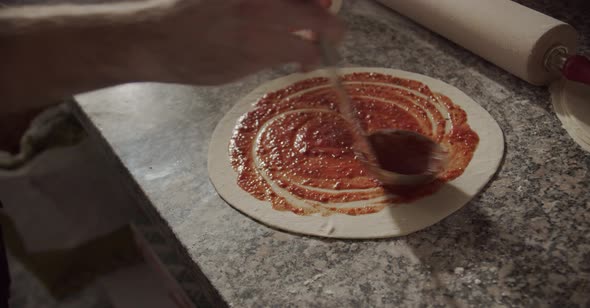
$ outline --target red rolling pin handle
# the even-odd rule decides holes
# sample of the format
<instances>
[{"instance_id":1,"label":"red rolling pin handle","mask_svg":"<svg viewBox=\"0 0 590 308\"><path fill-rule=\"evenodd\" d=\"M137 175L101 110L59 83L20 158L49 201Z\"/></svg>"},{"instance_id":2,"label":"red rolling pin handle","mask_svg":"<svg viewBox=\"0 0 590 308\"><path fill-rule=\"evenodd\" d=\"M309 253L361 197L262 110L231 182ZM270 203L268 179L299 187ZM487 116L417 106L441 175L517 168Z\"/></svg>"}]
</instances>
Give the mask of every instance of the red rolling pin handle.
<instances>
[{"instance_id":1,"label":"red rolling pin handle","mask_svg":"<svg viewBox=\"0 0 590 308\"><path fill-rule=\"evenodd\" d=\"M590 85L590 60L584 56L578 55L575 55L568 57L562 69L562 74L566 79L583 83Z\"/></svg>"}]
</instances>

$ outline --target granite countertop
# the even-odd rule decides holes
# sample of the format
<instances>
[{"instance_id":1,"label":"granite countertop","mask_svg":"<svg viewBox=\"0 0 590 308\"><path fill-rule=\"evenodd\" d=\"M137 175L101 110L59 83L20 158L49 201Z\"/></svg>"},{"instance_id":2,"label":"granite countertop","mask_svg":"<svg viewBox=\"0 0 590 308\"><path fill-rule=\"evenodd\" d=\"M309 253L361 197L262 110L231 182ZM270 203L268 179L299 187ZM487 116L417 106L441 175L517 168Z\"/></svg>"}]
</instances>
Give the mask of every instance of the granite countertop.
<instances>
[{"instance_id":1,"label":"granite countertop","mask_svg":"<svg viewBox=\"0 0 590 308\"><path fill-rule=\"evenodd\" d=\"M461 210L430 228L399 239L358 241L332 240L294 235L265 227L233 209L218 196L208 178L207 155L209 138L217 123L238 99L263 82L289 73L289 67L267 71L222 87L195 87L153 84L127 85L78 96L79 115L118 165L122 175L133 186L143 206L173 238L195 270L194 277L205 293L196 302L226 303L231 306L300 306L313 307L430 305L589 306L590 299L590 154L582 151L568 136L553 112L548 89L529 85L404 18L371 1L346 1L342 13L350 31L342 49L345 62L356 65L396 68L428 75L442 80L462 90L483 106L498 122L506 136L506 155L498 173L484 191ZM587 15L570 1L521 1L572 23L587 36L582 42L583 49L589 51Z\"/></svg>"}]
</instances>

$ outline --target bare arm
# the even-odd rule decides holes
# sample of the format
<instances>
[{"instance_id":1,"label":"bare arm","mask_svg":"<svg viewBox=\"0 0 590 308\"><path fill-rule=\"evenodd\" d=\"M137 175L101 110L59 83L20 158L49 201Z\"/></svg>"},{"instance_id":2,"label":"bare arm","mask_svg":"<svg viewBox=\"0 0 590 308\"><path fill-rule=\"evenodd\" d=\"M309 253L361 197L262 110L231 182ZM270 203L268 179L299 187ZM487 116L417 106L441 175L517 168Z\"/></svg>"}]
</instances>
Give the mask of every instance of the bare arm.
<instances>
[{"instance_id":1,"label":"bare arm","mask_svg":"<svg viewBox=\"0 0 590 308\"><path fill-rule=\"evenodd\" d=\"M287 62L313 62L316 55L316 46L288 34L288 30L294 28L309 28L322 32L336 40L342 35L339 23L324 10L308 1L296 0L202 0L182 2L179 6L171 2L162 2L159 8L120 8L113 11L101 9L94 10L62 9L63 15L56 9L41 8L25 12L0 10L0 101L0 149L2 142L2 132L17 115L33 111L55 103L62 98L81 92L127 82L148 81L194 84L218 84L233 80L267 67Z\"/></svg>"},{"instance_id":2,"label":"bare arm","mask_svg":"<svg viewBox=\"0 0 590 308\"><path fill-rule=\"evenodd\" d=\"M140 54L133 50L134 46L139 47L141 39L137 33L149 23L160 22L165 11L171 11L173 6L163 1L164 5L145 7L112 6L96 5L83 9L79 6L30 6L4 9L0 10L0 89L0 115L8 116L42 108L55 103L64 97L89 90L141 79L128 70L131 66L129 60L136 59Z\"/></svg>"}]
</instances>

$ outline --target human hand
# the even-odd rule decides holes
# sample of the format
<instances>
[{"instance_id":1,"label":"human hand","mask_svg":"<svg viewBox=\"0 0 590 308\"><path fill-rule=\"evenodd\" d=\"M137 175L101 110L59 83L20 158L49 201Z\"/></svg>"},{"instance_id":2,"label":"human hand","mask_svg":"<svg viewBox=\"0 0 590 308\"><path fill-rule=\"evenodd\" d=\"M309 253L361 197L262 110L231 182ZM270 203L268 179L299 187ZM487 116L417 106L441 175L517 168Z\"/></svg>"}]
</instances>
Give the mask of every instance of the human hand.
<instances>
[{"instance_id":1,"label":"human hand","mask_svg":"<svg viewBox=\"0 0 590 308\"><path fill-rule=\"evenodd\" d=\"M223 1L205 0L185 7L165 16L161 21L140 26L137 30L137 41L131 41L143 49L144 54L128 63L136 63L135 68L139 74L138 79L147 79L155 81L196 84L218 84L231 81L262 69L287 62L297 62L304 65L317 62L318 50L314 43L306 41L290 34L289 30L295 28L305 28L321 34L332 41L339 41L343 32L342 26L337 19L318 4L329 5L325 0L227 0ZM143 64L138 59L147 59Z\"/></svg>"}]
</instances>

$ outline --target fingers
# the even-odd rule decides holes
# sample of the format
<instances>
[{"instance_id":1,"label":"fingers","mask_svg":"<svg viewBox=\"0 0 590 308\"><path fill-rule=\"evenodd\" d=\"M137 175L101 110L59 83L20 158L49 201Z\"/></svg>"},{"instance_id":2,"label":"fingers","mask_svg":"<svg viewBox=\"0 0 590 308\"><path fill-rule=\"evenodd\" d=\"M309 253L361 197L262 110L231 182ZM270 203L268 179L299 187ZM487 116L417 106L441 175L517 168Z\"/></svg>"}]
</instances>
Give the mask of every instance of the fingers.
<instances>
[{"instance_id":1,"label":"fingers","mask_svg":"<svg viewBox=\"0 0 590 308\"><path fill-rule=\"evenodd\" d=\"M334 42L337 42L341 40L344 32L344 27L340 20L329 12L319 4L317 0L310 1L300 0L274 0L278 3L282 5L285 13L282 17L283 22L288 24L292 27L303 29L309 29Z\"/></svg>"},{"instance_id":2,"label":"fingers","mask_svg":"<svg viewBox=\"0 0 590 308\"><path fill-rule=\"evenodd\" d=\"M289 62L296 62L301 64L304 66L310 66L316 64L319 58L319 51L316 44L312 42L304 40L294 35L281 33L277 35L272 35L275 37L268 37L268 44L272 45L265 49L266 59L274 63L269 63L270 65L274 65Z\"/></svg>"},{"instance_id":3,"label":"fingers","mask_svg":"<svg viewBox=\"0 0 590 308\"><path fill-rule=\"evenodd\" d=\"M321 6L326 9L329 9L332 5L332 0L316 0L319 2L320 6Z\"/></svg>"},{"instance_id":4,"label":"fingers","mask_svg":"<svg viewBox=\"0 0 590 308\"><path fill-rule=\"evenodd\" d=\"M339 20L320 5L319 0L243 0L240 4L238 13L241 18L239 41L244 42L242 47L246 49L246 54L256 54L260 64L274 65L287 62L297 62L306 67L314 67L319 61L319 51L316 45L312 42L304 40L290 33L292 29L309 29L311 33L319 34L324 38L335 43L339 41L343 35L343 27Z\"/></svg>"},{"instance_id":5,"label":"fingers","mask_svg":"<svg viewBox=\"0 0 590 308\"><path fill-rule=\"evenodd\" d=\"M166 19L165 46L170 46L167 59L175 67L185 67L174 82L186 82L187 78L193 78L196 71L200 77L190 82L200 84L214 84L231 80L270 67L285 63L296 62L307 68L317 65L319 58L319 50L315 43L301 39L292 34L290 30L297 29L309 29L335 43L339 41L343 35L343 27L339 20L320 5L319 0L226 0L222 1L208 0Z\"/></svg>"},{"instance_id":6,"label":"fingers","mask_svg":"<svg viewBox=\"0 0 590 308\"><path fill-rule=\"evenodd\" d=\"M321 7L317 0L243 0L239 8L242 17L267 28L272 28L276 31L281 31L286 34L294 29L308 29L313 31L334 42L340 41L343 35L344 27L337 17L331 14L325 9Z\"/></svg>"}]
</instances>

